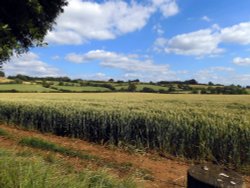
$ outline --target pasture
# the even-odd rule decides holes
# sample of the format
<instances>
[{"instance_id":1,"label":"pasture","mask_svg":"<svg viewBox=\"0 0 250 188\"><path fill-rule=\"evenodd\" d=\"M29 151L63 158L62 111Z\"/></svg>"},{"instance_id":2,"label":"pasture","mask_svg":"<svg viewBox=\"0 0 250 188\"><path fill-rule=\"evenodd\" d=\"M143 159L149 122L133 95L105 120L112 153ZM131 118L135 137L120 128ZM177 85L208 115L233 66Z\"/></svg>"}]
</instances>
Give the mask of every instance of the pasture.
<instances>
[{"instance_id":1,"label":"pasture","mask_svg":"<svg viewBox=\"0 0 250 188\"><path fill-rule=\"evenodd\" d=\"M57 90L55 90L50 88L46 88L41 85L23 84L1 84L0 87L0 91L4 92L9 91L14 92L12 91L21 92L52 92Z\"/></svg>"}]
</instances>

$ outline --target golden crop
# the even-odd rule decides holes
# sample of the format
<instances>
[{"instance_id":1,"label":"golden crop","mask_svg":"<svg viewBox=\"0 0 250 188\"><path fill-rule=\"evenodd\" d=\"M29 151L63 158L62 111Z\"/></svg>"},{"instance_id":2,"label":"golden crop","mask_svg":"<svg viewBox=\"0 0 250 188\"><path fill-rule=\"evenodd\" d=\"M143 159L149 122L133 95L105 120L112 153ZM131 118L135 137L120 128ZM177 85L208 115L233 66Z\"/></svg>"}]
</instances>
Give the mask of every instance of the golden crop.
<instances>
[{"instance_id":1,"label":"golden crop","mask_svg":"<svg viewBox=\"0 0 250 188\"><path fill-rule=\"evenodd\" d=\"M49 132L63 136L75 137L90 141L101 143L108 143L118 145L131 145L142 148L158 150L176 155L194 159L207 159L225 163L231 163L236 165L245 164L250 164L250 96L208 95L172 95L129 93L70 94L0 94L0 121L11 124L20 125L27 128L37 129L43 132Z\"/></svg>"}]
</instances>

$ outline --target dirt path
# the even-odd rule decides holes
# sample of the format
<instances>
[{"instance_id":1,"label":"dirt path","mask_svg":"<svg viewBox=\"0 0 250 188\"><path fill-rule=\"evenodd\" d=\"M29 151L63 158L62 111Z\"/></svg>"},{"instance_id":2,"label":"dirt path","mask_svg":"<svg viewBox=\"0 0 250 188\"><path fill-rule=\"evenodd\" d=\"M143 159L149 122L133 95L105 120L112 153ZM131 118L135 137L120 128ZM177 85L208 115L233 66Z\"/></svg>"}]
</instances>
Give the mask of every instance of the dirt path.
<instances>
[{"instance_id":1,"label":"dirt path","mask_svg":"<svg viewBox=\"0 0 250 188\"><path fill-rule=\"evenodd\" d=\"M119 149L111 149L104 146L99 145L83 141L82 140L56 136L48 134L42 134L38 132L34 131L27 131L20 129L2 125L0 126L11 134L18 138L31 136L36 137L50 141L65 147L83 151L90 154L97 156L102 159L108 162L130 164L133 166L133 170L136 168L143 169L151 174L150 180L143 180L144 187L151 188L158 188L185 187L186 183L186 172L190 165L186 162L179 161L165 158L155 154L150 154L146 153L142 154L131 154L127 152L123 151ZM82 168L87 165L79 159L66 159L71 163L78 168ZM0 137L0 147L7 147L13 145L13 141L9 141ZM123 172L118 172L119 176ZM247 177L247 181L249 181L250 177ZM246 187L250 186L249 182Z\"/></svg>"}]
</instances>

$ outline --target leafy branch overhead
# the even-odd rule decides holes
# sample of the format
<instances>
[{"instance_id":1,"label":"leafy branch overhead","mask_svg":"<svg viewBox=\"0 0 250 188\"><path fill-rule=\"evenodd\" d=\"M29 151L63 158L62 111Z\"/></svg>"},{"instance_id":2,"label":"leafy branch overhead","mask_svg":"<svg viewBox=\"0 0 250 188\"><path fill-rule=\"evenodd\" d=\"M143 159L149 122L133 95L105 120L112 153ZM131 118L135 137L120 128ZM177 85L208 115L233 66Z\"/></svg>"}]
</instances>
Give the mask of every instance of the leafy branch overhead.
<instances>
[{"instance_id":1,"label":"leafy branch overhead","mask_svg":"<svg viewBox=\"0 0 250 188\"><path fill-rule=\"evenodd\" d=\"M58 15L63 12L63 7L67 5L66 0L52 0L54 1L46 0L10 0L6 1L0 1L0 68L2 63L10 59L10 58L14 53L19 54L23 53L28 51L30 47L39 46L44 45L43 41L47 31L52 29L55 20Z\"/></svg>"}]
</instances>

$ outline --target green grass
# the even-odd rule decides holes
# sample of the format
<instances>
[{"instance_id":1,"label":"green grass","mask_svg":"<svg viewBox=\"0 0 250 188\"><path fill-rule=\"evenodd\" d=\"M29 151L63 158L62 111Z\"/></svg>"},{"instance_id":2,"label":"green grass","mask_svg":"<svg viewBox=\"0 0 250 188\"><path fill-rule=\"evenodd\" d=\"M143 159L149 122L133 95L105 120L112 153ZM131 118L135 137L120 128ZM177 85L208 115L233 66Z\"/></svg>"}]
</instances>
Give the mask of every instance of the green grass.
<instances>
[{"instance_id":1,"label":"green grass","mask_svg":"<svg viewBox=\"0 0 250 188\"><path fill-rule=\"evenodd\" d=\"M53 86L53 88L55 88L59 90L69 91L74 92L101 92L110 91L110 89L102 87L86 86L78 87L80 86Z\"/></svg>"},{"instance_id":2,"label":"green grass","mask_svg":"<svg viewBox=\"0 0 250 188\"><path fill-rule=\"evenodd\" d=\"M122 163L108 162L104 161L96 156L85 153L71 149L60 146L48 141L43 140L38 138L32 137L28 137L30 138L22 138L19 143L19 144L30 147L35 148L41 149L43 150L56 152L67 156L73 157L77 157L81 159L92 161L93 161L96 163L102 165L106 165L104 166L114 168L125 171L130 169L132 167L131 164L129 165L126 163Z\"/></svg>"},{"instance_id":3,"label":"green grass","mask_svg":"<svg viewBox=\"0 0 250 188\"><path fill-rule=\"evenodd\" d=\"M58 163L51 162L47 162L43 158L36 156L28 157L30 156L24 156L16 155L13 151L11 152L1 149L0 152L0 187L3 188L53 188L57 187L64 188L135 188L136 185L132 179L119 180L109 175L106 171L102 170L97 171L93 171L86 169L81 172L74 171L70 166L63 165Z\"/></svg>"},{"instance_id":4,"label":"green grass","mask_svg":"<svg viewBox=\"0 0 250 188\"><path fill-rule=\"evenodd\" d=\"M55 91L54 89L48 88L44 88L43 86L39 85L23 84L0 84L0 91L8 91L15 90L19 92L46 92Z\"/></svg>"},{"instance_id":5,"label":"green grass","mask_svg":"<svg viewBox=\"0 0 250 188\"><path fill-rule=\"evenodd\" d=\"M141 91L144 87L147 87L156 90L154 91L164 90L166 90L164 91L168 90L168 87L159 86L155 85L145 84L138 84L137 87L137 91Z\"/></svg>"},{"instance_id":6,"label":"green grass","mask_svg":"<svg viewBox=\"0 0 250 188\"><path fill-rule=\"evenodd\" d=\"M56 152L72 157L78 157L82 159L92 160L97 159L95 160L99 159L95 156L90 155L79 151L77 151L67 148L60 146L57 145L51 142L47 141L38 138L32 137L28 137L30 138L22 138L19 143L23 145L27 146L44 150Z\"/></svg>"},{"instance_id":7,"label":"green grass","mask_svg":"<svg viewBox=\"0 0 250 188\"><path fill-rule=\"evenodd\" d=\"M212 86L208 85L202 85L196 84L198 85L190 85L192 84L188 85L192 88L204 89L202 88L207 89L209 87L215 88L218 87L224 87L224 86L210 85Z\"/></svg>"}]
</instances>

